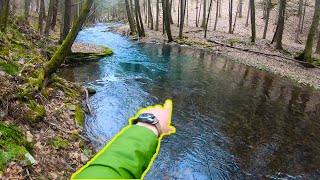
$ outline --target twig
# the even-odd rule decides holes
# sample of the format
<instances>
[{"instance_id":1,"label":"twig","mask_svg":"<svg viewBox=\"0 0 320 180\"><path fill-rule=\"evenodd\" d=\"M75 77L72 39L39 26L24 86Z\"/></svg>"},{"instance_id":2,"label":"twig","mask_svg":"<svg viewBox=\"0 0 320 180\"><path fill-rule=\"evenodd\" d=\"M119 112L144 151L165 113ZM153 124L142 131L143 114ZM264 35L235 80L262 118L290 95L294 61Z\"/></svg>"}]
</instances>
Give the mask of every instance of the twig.
<instances>
[{"instance_id":1,"label":"twig","mask_svg":"<svg viewBox=\"0 0 320 180\"><path fill-rule=\"evenodd\" d=\"M67 133L73 134L73 132L71 131L69 131L59 127L59 126L53 123L49 122L46 122L49 124L64 132ZM79 137L84 140L88 142L89 142L91 141L79 134L78 135Z\"/></svg>"},{"instance_id":2,"label":"twig","mask_svg":"<svg viewBox=\"0 0 320 180\"><path fill-rule=\"evenodd\" d=\"M30 180L32 180L32 179L29 172L28 168L26 168L26 171L28 176Z\"/></svg>"},{"instance_id":3,"label":"twig","mask_svg":"<svg viewBox=\"0 0 320 180\"><path fill-rule=\"evenodd\" d=\"M85 96L86 105L89 111L89 115L92 116L93 112L92 114L92 110L89 99L89 94L87 89L85 88L83 88L83 89Z\"/></svg>"},{"instance_id":4,"label":"twig","mask_svg":"<svg viewBox=\"0 0 320 180\"><path fill-rule=\"evenodd\" d=\"M303 64L310 65L312 66L320 69L320 67L316 66L311 63L297 60L292 58L286 57L280 55L267 53L262 52L253 50L252 49L244 48L237 47L222 43L222 42L215 41L210 39L207 39L207 41L213 43L223 46L230 48L231 48L242 51L249 52L250 52L263 55L268 56L272 56L277 57L288 60Z\"/></svg>"}]
</instances>

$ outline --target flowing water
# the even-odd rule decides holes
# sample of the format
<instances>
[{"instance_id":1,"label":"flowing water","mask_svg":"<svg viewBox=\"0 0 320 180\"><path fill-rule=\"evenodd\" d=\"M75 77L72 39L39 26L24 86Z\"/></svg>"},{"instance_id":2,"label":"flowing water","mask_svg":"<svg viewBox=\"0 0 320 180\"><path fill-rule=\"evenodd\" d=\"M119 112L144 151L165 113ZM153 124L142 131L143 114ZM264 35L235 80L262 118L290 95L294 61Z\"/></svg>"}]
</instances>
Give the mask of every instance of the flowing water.
<instances>
[{"instance_id":1,"label":"flowing water","mask_svg":"<svg viewBox=\"0 0 320 180\"><path fill-rule=\"evenodd\" d=\"M172 124L177 128L177 133L163 139L159 154L147 175L145 179L295 179L320 179L320 92L309 88L302 87L284 78L237 63L203 50L196 50L186 47L157 44L138 43L129 41L125 38L111 32L101 32L111 25L99 24L94 27L83 30L78 37L76 41L107 46L113 49L115 53L112 57L106 57L99 61L74 65L60 70L60 75L72 81L84 84L97 90L96 94L90 98L94 113L93 117L87 117L85 127L88 135L98 150L105 144L127 124L128 119L136 113L142 107L162 103L167 99L173 99L173 111Z\"/></svg>"}]
</instances>

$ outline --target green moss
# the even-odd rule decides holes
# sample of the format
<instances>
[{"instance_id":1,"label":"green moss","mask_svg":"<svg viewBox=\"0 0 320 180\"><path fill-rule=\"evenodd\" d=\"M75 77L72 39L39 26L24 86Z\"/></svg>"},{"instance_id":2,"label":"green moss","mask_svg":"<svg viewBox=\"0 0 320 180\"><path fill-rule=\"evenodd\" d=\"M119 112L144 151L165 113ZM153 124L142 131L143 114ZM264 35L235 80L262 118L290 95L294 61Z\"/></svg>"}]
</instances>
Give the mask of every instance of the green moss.
<instances>
[{"instance_id":1,"label":"green moss","mask_svg":"<svg viewBox=\"0 0 320 180\"><path fill-rule=\"evenodd\" d=\"M30 110L28 111L26 111L26 115L28 120L34 122L38 122L40 121L46 116L46 112L44 106L37 104L34 100L30 100L28 106Z\"/></svg>"},{"instance_id":2,"label":"green moss","mask_svg":"<svg viewBox=\"0 0 320 180\"><path fill-rule=\"evenodd\" d=\"M86 88L89 94L95 94L96 92L96 90L92 88L86 87L88 88Z\"/></svg>"},{"instance_id":3,"label":"green moss","mask_svg":"<svg viewBox=\"0 0 320 180\"><path fill-rule=\"evenodd\" d=\"M36 69L32 74L32 77L29 77L29 83L33 88L38 89L40 88L43 82L45 75L45 73L43 69L41 68Z\"/></svg>"},{"instance_id":4,"label":"green moss","mask_svg":"<svg viewBox=\"0 0 320 180\"><path fill-rule=\"evenodd\" d=\"M83 127L84 123L84 112L81 107L77 106L76 107L75 114L75 118L76 122L79 127Z\"/></svg>"},{"instance_id":5,"label":"green moss","mask_svg":"<svg viewBox=\"0 0 320 180\"><path fill-rule=\"evenodd\" d=\"M79 137L79 133L76 131L72 131L72 136L73 140L76 140L74 141L78 140Z\"/></svg>"},{"instance_id":6,"label":"green moss","mask_svg":"<svg viewBox=\"0 0 320 180\"><path fill-rule=\"evenodd\" d=\"M240 41L237 39L230 38L232 39L228 39L227 42L232 46Z\"/></svg>"},{"instance_id":7,"label":"green moss","mask_svg":"<svg viewBox=\"0 0 320 180\"><path fill-rule=\"evenodd\" d=\"M17 75L20 69L20 64L16 63L18 62L10 61L5 61L0 59L0 69L2 70L8 74L12 75L13 76Z\"/></svg>"},{"instance_id":8,"label":"green moss","mask_svg":"<svg viewBox=\"0 0 320 180\"><path fill-rule=\"evenodd\" d=\"M55 149L68 149L69 147L69 141L66 139L60 138L62 137L58 137L52 140L52 144Z\"/></svg>"},{"instance_id":9,"label":"green moss","mask_svg":"<svg viewBox=\"0 0 320 180\"><path fill-rule=\"evenodd\" d=\"M9 162L14 161L22 160L26 159L24 155L29 152L26 150L29 149L33 146L32 145L31 143L27 142L23 136L22 131L17 127L12 125L8 125L3 123L0 123L0 148L1 146L0 153L0 170L4 170L6 166Z\"/></svg>"}]
</instances>

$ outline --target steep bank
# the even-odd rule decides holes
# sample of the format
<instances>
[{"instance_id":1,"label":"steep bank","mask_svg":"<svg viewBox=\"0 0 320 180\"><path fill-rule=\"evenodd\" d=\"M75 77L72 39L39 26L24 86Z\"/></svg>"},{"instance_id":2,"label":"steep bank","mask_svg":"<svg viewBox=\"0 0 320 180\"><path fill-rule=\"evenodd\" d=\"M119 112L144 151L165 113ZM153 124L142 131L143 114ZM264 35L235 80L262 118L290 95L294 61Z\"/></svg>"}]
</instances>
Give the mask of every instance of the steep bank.
<instances>
[{"instance_id":1,"label":"steep bank","mask_svg":"<svg viewBox=\"0 0 320 180\"><path fill-rule=\"evenodd\" d=\"M50 78L45 87L39 82L44 75L41 67L49 60L59 45L54 38L54 35L50 37L42 37L35 31L33 27L17 19L13 19L8 28L6 33L0 33L0 146L2 147L0 151L0 179L69 179L72 174L88 161L93 154L93 150L83 130L83 126L85 114L89 111L86 104L83 100L88 97L88 91L83 87L77 84L69 82L55 75ZM94 55L97 54L111 55L112 50L100 47L106 52L89 52Z\"/></svg>"}]
</instances>

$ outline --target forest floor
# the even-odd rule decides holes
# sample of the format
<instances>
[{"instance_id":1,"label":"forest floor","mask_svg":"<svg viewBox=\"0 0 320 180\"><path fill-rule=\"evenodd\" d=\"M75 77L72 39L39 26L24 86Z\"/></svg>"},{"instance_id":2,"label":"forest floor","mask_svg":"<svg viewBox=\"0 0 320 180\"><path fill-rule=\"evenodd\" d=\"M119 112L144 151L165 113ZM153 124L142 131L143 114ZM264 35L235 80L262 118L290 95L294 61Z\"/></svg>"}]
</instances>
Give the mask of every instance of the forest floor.
<instances>
[{"instance_id":1,"label":"forest floor","mask_svg":"<svg viewBox=\"0 0 320 180\"><path fill-rule=\"evenodd\" d=\"M190 46L198 48L202 48L224 56L235 61L280 75L305 85L320 89L320 71L319 67L312 68L308 68L299 62L295 61L293 58L303 51L305 43L313 15L314 4L311 2L307 5L303 31L299 36L299 42L295 43L295 30L297 25L298 19L296 15L297 11L297 1L288 2L287 13L285 24L285 30L283 38L283 46L284 50L275 50L274 46L271 42L276 26L277 9L273 9L270 14L270 19L269 28L266 39L261 39L264 26L264 19L262 19L262 9L260 1L257 1L257 13L256 17L257 31L257 38L255 44L251 43L250 20L249 26L245 26L246 22L247 3L243 5L243 18L238 18L233 35L228 33L228 27L229 21L227 13L228 11L228 3L222 4L221 12L221 16L218 20L217 30L213 32L213 27L215 16L215 10L212 11L207 34L207 38L204 38L204 29L196 26L196 9L189 9L188 19L183 31L183 39L178 39L179 29L175 21L177 17L178 10L173 8L173 15L174 24L170 25L175 41L170 44L177 44ZM140 42L159 43L167 43L167 37L162 32L162 25L160 22L159 27L160 31L151 30L145 23L146 37L139 39ZM129 31L129 25L123 25L112 29L116 32L123 35L127 35ZM190 2L189 7L196 8L195 2ZM320 55L314 54L315 59L320 59ZM173 7L179 7L177 4ZM200 20L199 27L201 22Z\"/></svg>"},{"instance_id":2,"label":"forest floor","mask_svg":"<svg viewBox=\"0 0 320 180\"><path fill-rule=\"evenodd\" d=\"M54 33L48 38L41 36L35 31L33 27L14 18L8 27L6 33L0 33L0 148L0 179L68 179L93 156L93 149L83 130L83 126L85 113L89 113L89 109L85 100L93 90L81 86L54 75L49 79L47 87L43 88L38 81L45 73L40 69L51 57L57 49L59 45L57 42L58 38ZM76 52L89 53L100 56L112 52L110 49L103 47L78 43L75 43L72 50Z\"/></svg>"}]
</instances>

